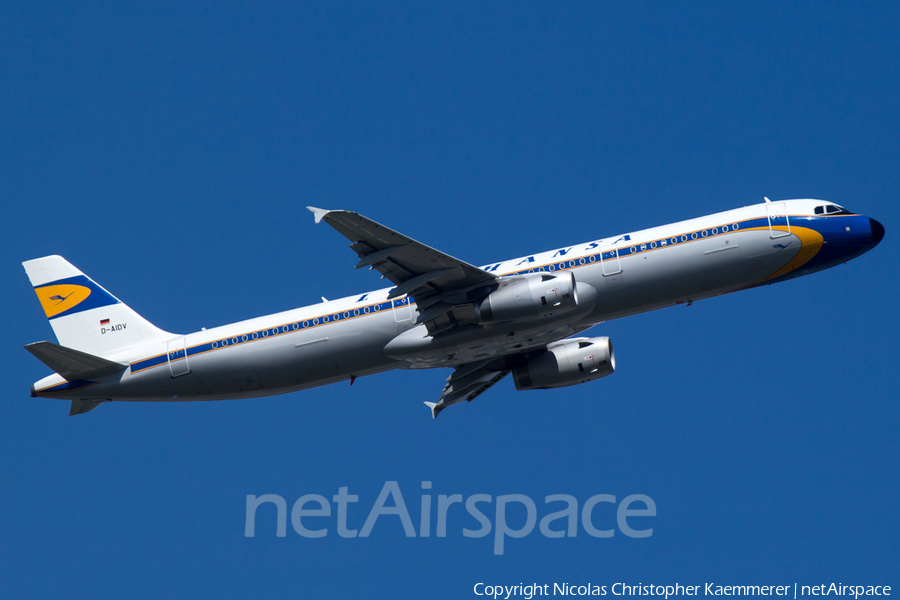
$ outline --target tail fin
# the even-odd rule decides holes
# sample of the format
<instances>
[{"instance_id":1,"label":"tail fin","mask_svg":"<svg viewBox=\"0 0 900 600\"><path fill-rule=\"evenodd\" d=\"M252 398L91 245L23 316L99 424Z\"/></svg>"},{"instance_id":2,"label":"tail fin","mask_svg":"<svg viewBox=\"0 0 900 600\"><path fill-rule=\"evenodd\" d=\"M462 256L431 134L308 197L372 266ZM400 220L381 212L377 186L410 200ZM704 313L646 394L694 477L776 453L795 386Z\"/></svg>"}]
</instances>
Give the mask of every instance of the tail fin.
<instances>
[{"instance_id":1,"label":"tail fin","mask_svg":"<svg viewBox=\"0 0 900 600\"><path fill-rule=\"evenodd\" d=\"M23 265L60 345L98 356L108 356L128 347L173 337L173 335L157 328L88 277L60 256L49 256L24 262Z\"/></svg>"}]
</instances>

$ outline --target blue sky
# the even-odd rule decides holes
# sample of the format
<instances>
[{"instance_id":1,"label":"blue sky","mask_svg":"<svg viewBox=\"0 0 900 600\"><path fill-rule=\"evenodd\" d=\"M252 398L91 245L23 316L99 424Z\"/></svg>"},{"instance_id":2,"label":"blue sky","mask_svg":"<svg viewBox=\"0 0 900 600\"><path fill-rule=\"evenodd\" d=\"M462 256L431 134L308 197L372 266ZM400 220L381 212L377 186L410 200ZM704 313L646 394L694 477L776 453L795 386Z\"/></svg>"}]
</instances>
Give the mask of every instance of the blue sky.
<instances>
[{"instance_id":1,"label":"blue sky","mask_svg":"<svg viewBox=\"0 0 900 600\"><path fill-rule=\"evenodd\" d=\"M0 187L2 191L3 359L8 381L0 427L0 595L7 597L242 597L262 593L308 597L466 597L475 583L766 583L898 585L900 434L896 372L900 42L897 3L582 3L308 4L144 3L133 5L7 2L0 9ZM516 392L510 379L433 422L421 401L437 399L446 371L396 372L262 400L183 404L112 404L75 419L65 402L28 398L28 385L49 373L20 346L53 336L19 263L30 258L60 253L155 324L169 331L187 332L381 287L375 274L352 270L356 258L336 232L314 222L304 205L352 209L474 265L759 202L763 198L827 198L884 222L888 234L878 249L845 265L795 281L599 325L590 333L613 337L619 370L608 379L558 391ZM259 512L256 538L244 538L246 495L279 494L291 503L307 493L331 497L344 485L361 500L348 519L358 529L386 481L397 481L417 525L422 480L437 494L526 494L546 513L543 497L648 494L658 507L651 538L546 538L537 533L506 541L504 555L493 555L493 537L466 539L460 531L478 524L462 512L450 517L447 538L405 538L397 517L382 517L368 538L340 539L330 519L326 538L274 537L274 512ZM597 508L596 519L613 524L613 508ZM510 524L522 524L525 510L510 509Z\"/></svg>"}]
</instances>

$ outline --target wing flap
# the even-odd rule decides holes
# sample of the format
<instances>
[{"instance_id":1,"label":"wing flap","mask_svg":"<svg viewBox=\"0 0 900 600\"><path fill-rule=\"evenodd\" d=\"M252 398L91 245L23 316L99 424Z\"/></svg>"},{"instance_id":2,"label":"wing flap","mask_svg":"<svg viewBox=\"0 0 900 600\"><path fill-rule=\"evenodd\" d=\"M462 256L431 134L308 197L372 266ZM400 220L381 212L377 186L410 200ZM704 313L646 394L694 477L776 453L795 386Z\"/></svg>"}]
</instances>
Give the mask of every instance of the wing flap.
<instances>
[{"instance_id":1,"label":"wing flap","mask_svg":"<svg viewBox=\"0 0 900 600\"><path fill-rule=\"evenodd\" d=\"M444 278L452 283L452 278L448 276L455 271L458 267L444 269L435 271L427 272L407 280L401 283L389 293L388 299L396 298L414 292L427 286L431 285Z\"/></svg>"},{"instance_id":2,"label":"wing flap","mask_svg":"<svg viewBox=\"0 0 900 600\"><path fill-rule=\"evenodd\" d=\"M373 266L377 263L384 262L389 256L404 248L402 246L392 246L368 253L355 265L355 269L362 268L368 266Z\"/></svg>"}]
</instances>

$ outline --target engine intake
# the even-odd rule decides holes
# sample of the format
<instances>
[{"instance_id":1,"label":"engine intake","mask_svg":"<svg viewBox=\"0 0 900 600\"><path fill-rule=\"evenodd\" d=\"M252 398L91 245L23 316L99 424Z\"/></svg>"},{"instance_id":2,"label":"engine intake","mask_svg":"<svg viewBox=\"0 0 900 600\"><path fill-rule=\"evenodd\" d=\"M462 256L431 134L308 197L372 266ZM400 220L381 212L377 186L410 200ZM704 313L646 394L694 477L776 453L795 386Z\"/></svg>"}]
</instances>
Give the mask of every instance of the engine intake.
<instances>
[{"instance_id":1,"label":"engine intake","mask_svg":"<svg viewBox=\"0 0 900 600\"><path fill-rule=\"evenodd\" d=\"M609 337L597 337L595 338L576 338L559 342L549 346L547 350L529 358L526 362L513 368L513 376L517 390L545 389L571 386L602 378L615 372L615 356Z\"/></svg>"},{"instance_id":2,"label":"engine intake","mask_svg":"<svg viewBox=\"0 0 900 600\"><path fill-rule=\"evenodd\" d=\"M579 304L574 275L569 271L556 273L535 273L526 275L501 287L487 296L475 309L478 322L482 323L496 321L513 321L550 316L569 311Z\"/></svg>"}]
</instances>

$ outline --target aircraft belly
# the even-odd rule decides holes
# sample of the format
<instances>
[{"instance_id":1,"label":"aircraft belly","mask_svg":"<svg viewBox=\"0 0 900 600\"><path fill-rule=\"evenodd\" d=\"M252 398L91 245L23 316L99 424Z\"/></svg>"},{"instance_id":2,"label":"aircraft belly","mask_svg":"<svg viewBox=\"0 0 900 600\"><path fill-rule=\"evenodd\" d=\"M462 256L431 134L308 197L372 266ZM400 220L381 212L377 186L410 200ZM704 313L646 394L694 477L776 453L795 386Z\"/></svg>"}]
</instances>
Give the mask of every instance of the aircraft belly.
<instances>
[{"instance_id":1,"label":"aircraft belly","mask_svg":"<svg viewBox=\"0 0 900 600\"><path fill-rule=\"evenodd\" d=\"M167 363L136 373L125 372L120 381L96 384L83 392L91 397L125 400L207 400L256 397L308 388L395 368L398 362L387 357L381 351L384 344L397 334L397 324L389 313L368 316L364 321L337 322L316 330L296 332L247 345L236 346L189 357L189 372L173 378Z\"/></svg>"},{"instance_id":2,"label":"aircraft belly","mask_svg":"<svg viewBox=\"0 0 900 600\"><path fill-rule=\"evenodd\" d=\"M380 351L385 342L396 334L396 325L391 315L369 317L366 322L351 321L334 323L320 330L305 332L279 339L277 345L260 344L252 353L234 358L238 365L218 367L216 373L209 376L209 380L219 382L218 388L210 391L214 394L228 393L235 385L228 381L237 379L238 386L257 385L261 389L283 392L289 389L304 389L347 379L352 375L358 376L385 370L396 366L396 362L384 356ZM246 374L235 370L239 365L255 374L256 382L247 380Z\"/></svg>"},{"instance_id":3,"label":"aircraft belly","mask_svg":"<svg viewBox=\"0 0 900 600\"><path fill-rule=\"evenodd\" d=\"M551 342L567 337L589 327L582 321L592 307L586 307L551 319L512 323L501 323L489 326L470 326L433 337L429 335L424 325L419 325L399 335L384 347L384 353L392 358L405 361L406 368L431 368L452 366L540 348Z\"/></svg>"},{"instance_id":4,"label":"aircraft belly","mask_svg":"<svg viewBox=\"0 0 900 600\"><path fill-rule=\"evenodd\" d=\"M728 235L698 240L688 244L662 248L632 257L624 255L621 262L624 285L608 286L594 284L600 292L600 298L590 320L595 322L632 315L683 302L701 299L745 288L752 285L785 267L797 254L801 246L800 239L793 234L773 239L767 230L738 231Z\"/></svg>"},{"instance_id":5,"label":"aircraft belly","mask_svg":"<svg viewBox=\"0 0 900 600\"><path fill-rule=\"evenodd\" d=\"M387 358L380 351L386 341L396 335L396 324L390 314L377 317L382 320L381 327L372 327L377 323L371 322L367 325L351 322L334 324L326 336L315 336L311 339L300 342L293 347L292 369L271 373L267 380L275 381L277 376L279 385L320 385L319 381L325 379L343 380L353 375L357 376L386 369L396 365L396 361Z\"/></svg>"}]
</instances>

